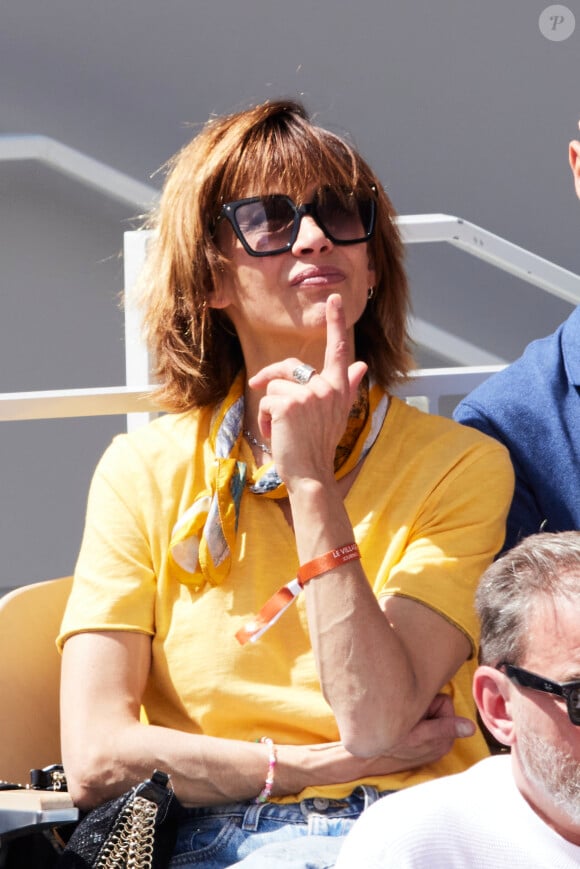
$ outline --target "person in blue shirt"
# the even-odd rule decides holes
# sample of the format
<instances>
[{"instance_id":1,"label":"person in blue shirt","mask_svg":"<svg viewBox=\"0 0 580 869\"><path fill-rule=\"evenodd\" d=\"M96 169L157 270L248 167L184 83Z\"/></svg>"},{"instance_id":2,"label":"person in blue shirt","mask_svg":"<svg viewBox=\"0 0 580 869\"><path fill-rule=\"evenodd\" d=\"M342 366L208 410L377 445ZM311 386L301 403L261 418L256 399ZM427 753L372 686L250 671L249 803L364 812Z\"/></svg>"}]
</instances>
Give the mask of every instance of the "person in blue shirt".
<instances>
[{"instance_id":1,"label":"person in blue shirt","mask_svg":"<svg viewBox=\"0 0 580 869\"><path fill-rule=\"evenodd\" d=\"M502 442L509 449L516 475L516 486L507 522L506 535L503 551L510 549L522 538L540 531L580 530L580 305L561 326L551 335L531 343L520 358L503 370L491 377L460 402L453 415L455 420L478 429ZM574 139L569 146L569 159L574 179L576 194L580 199L580 141Z\"/></svg>"}]
</instances>

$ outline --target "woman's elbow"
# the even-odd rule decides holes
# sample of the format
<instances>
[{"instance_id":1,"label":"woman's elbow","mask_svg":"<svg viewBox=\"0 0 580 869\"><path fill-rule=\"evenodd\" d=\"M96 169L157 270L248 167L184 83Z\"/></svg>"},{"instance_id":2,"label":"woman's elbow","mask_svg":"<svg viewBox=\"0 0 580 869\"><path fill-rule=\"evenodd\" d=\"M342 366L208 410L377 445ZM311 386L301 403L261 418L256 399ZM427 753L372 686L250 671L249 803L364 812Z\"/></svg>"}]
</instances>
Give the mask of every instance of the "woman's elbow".
<instances>
[{"instance_id":1,"label":"woman's elbow","mask_svg":"<svg viewBox=\"0 0 580 869\"><path fill-rule=\"evenodd\" d=\"M349 753L358 758L365 759L390 754L393 747L400 741L404 734L393 731L392 723L387 724L377 716L367 716L362 719L354 719L339 725L339 730L342 744Z\"/></svg>"},{"instance_id":2,"label":"woman's elbow","mask_svg":"<svg viewBox=\"0 0 580 869\"><path fill-rule=\"evenodd\" d=\"M74 804L83 811L87 811L124 792L126 788L121 771L111 757L94 751L84 750L80 758L67 757L65 751L64 758L64 766L68 791Z\"/></svg>"}]
</instances>

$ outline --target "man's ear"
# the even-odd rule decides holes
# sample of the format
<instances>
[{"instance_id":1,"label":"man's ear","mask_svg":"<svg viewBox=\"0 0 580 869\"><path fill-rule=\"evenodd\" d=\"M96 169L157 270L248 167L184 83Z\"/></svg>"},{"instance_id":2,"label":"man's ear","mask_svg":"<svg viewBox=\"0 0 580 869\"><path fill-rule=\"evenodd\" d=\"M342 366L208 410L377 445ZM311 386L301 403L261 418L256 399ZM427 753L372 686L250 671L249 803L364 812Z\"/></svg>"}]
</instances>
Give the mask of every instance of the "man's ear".
<instances>
[{"instance_id":1,"label":"man's ear","mask_svg":"<svg viewBox=\"0 0 580 869\"><path fill-rule=\"evenodd\" d=\"M569 143L569 160L573 175L576 193L580 200L580 141L574 140Z\"/></svg>"},{"instance_id":2,"label":"man's ear","mask_svg":"<svg viewBox=\"0 0 580 869\"><path fill-rule=\"evenodd\" d=\"M476 669L473 680L473 695L481 717L487 728L497 741L507 746L511 746L515 741L514 724L511 714L510 691L510 683L504 673L490 666L482 665Z\"/></svg>"}]
</instances>

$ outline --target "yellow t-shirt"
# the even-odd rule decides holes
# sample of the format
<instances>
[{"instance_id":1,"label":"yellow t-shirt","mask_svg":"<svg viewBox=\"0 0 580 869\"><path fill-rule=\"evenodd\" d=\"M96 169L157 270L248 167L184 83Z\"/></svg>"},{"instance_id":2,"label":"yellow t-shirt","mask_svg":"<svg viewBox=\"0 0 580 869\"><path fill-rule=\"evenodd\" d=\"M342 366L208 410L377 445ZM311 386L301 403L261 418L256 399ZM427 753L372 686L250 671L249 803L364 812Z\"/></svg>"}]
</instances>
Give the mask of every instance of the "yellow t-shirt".
<instances>
[{"instance_id":1,"label":"yellow t-shirt","mask_svg":"<svg viewBox=\"0 0 580 869\"><path fill-rule=\"evenodd\" d=\"M244 740L269 735L276 743L306 744L336 741L340 736L331 710L322 696L313 657L302 596L256 644L239 645L234 635L279 587L295 577L298 565L294 534L273 500L245 492L230 575L221 586L194 592L173 578L167 552L173 525L206 484L205 467L211 459L207 442L211 412L210 408L179 415L167 415L129 435L118 436L101 459L91 485L84 536L58 644L62 645L71 634L87 631L116 630L144 632L152 636L152 667L143 702L143 717L147 722L188 732ZM419 412L393 397L381 432L344 501L362 554L362 564L376 595L402 594L430 606L459 627L471 641L474 653L445 689L451 693L457 714L475 717L470 685L476 662L478 628L472 600L479 576L503 543L505 518L513 490L513 473L506 450L495 441L451 421ZM394 789L462 770L488 753L480 733L471 738L457 740L452 751L438 762L415 771L363 780L381 790ZM343 797L357 784L312 787L287 800L314 796ZM245 443L240 458L253 465L252 454Z\"/></svg>"}]
</instances>

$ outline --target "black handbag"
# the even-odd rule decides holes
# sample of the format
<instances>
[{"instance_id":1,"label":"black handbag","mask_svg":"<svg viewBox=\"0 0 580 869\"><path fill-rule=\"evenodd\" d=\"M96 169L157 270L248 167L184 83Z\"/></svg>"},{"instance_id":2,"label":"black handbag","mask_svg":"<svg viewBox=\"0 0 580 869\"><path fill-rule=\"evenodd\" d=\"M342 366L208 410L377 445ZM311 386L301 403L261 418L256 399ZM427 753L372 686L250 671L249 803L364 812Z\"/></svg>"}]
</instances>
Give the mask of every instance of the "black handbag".
<instances>
[{"instance_id":1,"label":"black handbag","mask_svg":"<svg viewBox=\"0 0 580 869\"><path fill-rule=\"evenodd\" d=\"M138 869L164 869L171 858L175 844L179 821L184 810L169 785L169 776L156 769L150 778L119 797L109 801L91 811L78 823L57 863L58 869L105 869L127 867Z\"/></svg>"}]
</instances>

